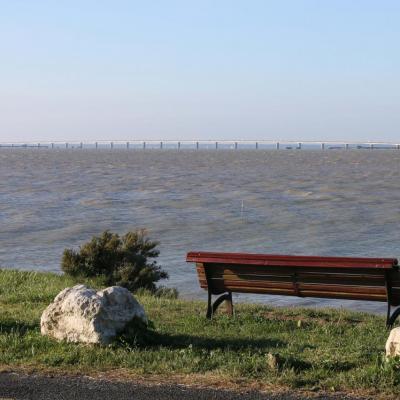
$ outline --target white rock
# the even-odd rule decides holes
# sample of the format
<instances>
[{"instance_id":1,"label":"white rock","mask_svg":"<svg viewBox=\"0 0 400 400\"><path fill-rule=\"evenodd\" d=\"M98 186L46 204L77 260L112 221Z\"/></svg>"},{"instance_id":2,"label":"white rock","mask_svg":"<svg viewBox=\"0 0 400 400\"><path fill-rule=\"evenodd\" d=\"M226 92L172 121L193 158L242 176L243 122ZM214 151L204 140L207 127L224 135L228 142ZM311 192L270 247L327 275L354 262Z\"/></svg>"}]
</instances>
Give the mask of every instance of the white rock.
<instances>
[{"instance_id":1,"label":"white rock","mask_svg":"<svg viewBox=\"0 0 400 400\"><path fill-rule=\"evenodd\" d=\"M389 336L385 346L386 352L386 356L389 357L400 356L400 327L399 327L392 329Z\"/></svg>"},{"instance_id":2,"label":"white rock","mask_svg":"<svg viewBox=\"0 0 400 400\"><path fill-rule=\"evenodd\" d=\"M83 285L77 285L70 288L66 288L57 295L52 303L46 308L41 317L41 333L55 338L59 340L64 340L75 342L108 344L120 331L121 333L129 322L135 319L147 325L147 318L144 309L127 289L117 286L110 287L100 291L96 291Z\"/></svg>"}]
</instances>

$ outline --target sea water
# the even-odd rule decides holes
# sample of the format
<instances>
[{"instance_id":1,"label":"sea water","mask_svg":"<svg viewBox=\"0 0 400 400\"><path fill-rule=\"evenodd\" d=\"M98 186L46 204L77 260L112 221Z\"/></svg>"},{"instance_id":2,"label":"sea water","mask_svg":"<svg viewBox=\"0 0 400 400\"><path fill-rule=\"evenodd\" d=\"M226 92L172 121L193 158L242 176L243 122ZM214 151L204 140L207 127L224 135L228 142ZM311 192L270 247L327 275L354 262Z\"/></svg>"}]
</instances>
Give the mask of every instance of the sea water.
<instances>
[{"instance_id":1,"label":"sea water","mask_svg":"<svg viewBox=\"0 0 400 400\"><path fill-rule=\"evenodd\" d=\"M396 150L183 150L91 150L1 149L0 154L0 267L59 272L61 255L65 248L75 248L95 235L107 229L123 234L135 228L147 228L152 239L160 241L159 264L170 274L170 279L161 284L177 288L183 298L205 298L205 292L199 288L194 265L184 262L187 251L211 251L346 256L396 257L400 255L400 151ZM341 306L374 312L383 312L385 304L354 301L309 299L239 294L235 300L257 301L275 305Z\"/></svg>"}]
</instances>

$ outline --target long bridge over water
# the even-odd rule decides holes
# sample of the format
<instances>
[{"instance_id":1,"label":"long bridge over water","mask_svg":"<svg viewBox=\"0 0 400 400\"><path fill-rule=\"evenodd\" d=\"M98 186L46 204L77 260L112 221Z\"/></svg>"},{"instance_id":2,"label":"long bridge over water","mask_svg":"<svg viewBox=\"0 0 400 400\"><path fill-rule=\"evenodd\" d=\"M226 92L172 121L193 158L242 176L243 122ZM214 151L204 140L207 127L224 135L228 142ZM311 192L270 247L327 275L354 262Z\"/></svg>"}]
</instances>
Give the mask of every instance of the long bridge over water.
<instances>
[{"instance_id":1,"label":"long bridge over water","mask_svg":"<svg viewBox=\"0 0 400 400\"><path fill-rule=\"evenodd\" d=\"M116 140L112 141L100 140L98 141L57 141L35 142L0 142L0 149L16 149L20 148L27 149L61 149L65 150L74 149L87 149L100 150L108 149L167 150L234 150L298 150L314 150L318 149L323 150L346 150L355 149L360 150L365 149L369 150L378 149L395 149L400 150L400 142L391 142L373 141L361 142L339 141L316 141L266 140Z\"/></svg>"}]
</instances>

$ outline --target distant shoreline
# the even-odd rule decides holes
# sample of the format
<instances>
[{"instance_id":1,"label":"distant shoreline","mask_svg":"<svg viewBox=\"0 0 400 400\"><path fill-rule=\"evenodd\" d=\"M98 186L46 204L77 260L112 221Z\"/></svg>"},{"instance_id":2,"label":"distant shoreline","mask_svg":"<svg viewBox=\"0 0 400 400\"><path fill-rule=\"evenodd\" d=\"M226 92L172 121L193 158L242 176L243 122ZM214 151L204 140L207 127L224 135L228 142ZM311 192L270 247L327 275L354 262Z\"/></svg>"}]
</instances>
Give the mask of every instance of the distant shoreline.
<instances>
[{"instance_id":1,"label":"distant shoreline","mask_svg":"<svg viewBox=\"0 0 400 400\"><path fill-rule=\"evenodd\" d=\"M364 142L344 141L323 141L265 140L131 140L103 141L51 141L35 142L31 141L27 142L4 142L0 143L0 149L36 148L39 149L92 149L96 150L109 149L144 150L148 149L171 150L280 150L358 150L400 150L400 143L394 142L368 141Z\"/></svg>"}]
</instances>

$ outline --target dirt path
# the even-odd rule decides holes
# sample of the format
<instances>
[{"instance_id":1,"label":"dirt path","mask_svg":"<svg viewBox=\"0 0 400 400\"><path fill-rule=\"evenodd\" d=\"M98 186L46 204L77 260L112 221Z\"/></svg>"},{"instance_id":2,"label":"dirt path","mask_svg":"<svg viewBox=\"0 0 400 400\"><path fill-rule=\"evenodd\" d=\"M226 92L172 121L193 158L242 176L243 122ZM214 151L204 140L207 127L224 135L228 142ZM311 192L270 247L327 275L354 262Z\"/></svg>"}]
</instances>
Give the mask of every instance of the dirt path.
<instances>
[{"instance_id":1,"label":"dirt path","mask_svg":"<svg viewBox=\"0 0 400 400\"><path fill-rule=\"evenodd\" d=\"M12 373L0 373L0 400L70 400L108 399L113 400L165 400L169 399L190 400L295 400L303 400L309 398L297 395L285 394L262 394L258 392L239 393L230 391L210 389L191 388L180 385L154 385L150 386L128 382L117 382L102 380L97 380L86 377L49 377L37 375L28 375ZM342 394L333 396L321 395L313 397L311 399L326 400L357 400L353 397L348 397Z\"/></svg>"}]
</instances>

